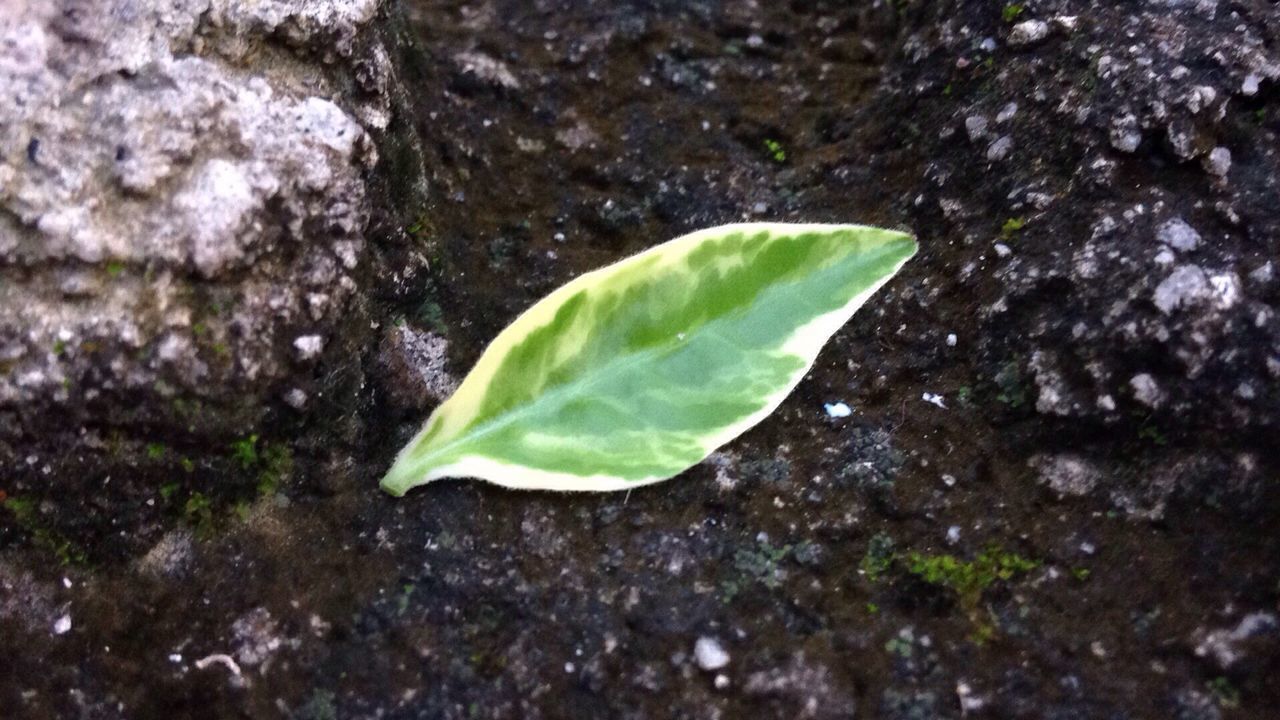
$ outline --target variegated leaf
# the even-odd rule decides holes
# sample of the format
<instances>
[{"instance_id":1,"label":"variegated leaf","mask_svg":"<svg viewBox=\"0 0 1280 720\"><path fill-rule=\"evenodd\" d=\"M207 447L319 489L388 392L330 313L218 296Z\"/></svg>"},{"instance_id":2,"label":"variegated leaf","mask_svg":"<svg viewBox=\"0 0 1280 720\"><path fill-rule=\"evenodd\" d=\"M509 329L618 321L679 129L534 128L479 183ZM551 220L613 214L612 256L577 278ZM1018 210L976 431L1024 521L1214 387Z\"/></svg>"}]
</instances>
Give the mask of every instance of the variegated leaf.
<instances>
[{"instance_id":1,"label":"variegated leaf","mask_svg":"<svg viewBox=\"0 0 1280 720\"><path fill-rule=\"evenodd\" d=\"M770 414L803 377L830 336L915 253L916 244L908 234L865 226L757 223L720 226L686 235L573 280L528 309L495 338L453 396L437 408L382 481L382 488L395 495L440 477L474 477L512 488L593 491L626 489L668 479L696 463Z\"/></svg>"}]
</instances>

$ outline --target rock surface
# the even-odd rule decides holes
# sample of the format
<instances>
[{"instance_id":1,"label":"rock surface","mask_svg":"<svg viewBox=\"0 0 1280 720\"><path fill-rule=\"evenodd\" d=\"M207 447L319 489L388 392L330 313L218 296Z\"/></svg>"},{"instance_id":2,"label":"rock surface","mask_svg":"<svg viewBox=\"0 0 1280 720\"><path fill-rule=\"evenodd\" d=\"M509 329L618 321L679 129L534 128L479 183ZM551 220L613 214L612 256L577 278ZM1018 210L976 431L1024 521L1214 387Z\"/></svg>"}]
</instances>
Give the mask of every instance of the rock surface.
<instances>
[{"instance_id":1,"label":"rock surface","mask_svg":"<svg viewBox=\"0 0 1280 720\"><path fill-rule=\"evenodd\" d=\"M45 443L26 435L44 414L0 416L13 455L0 474L0 638L14 640L0 680L0 716L27 718L698 718L1270 718L1280 701L1279 457L1276 452L1277 62L1280 20L1267 0L1122 3L832 2L530 3L524 0L386 3L362 26L363 3L223 2L187 21L179 4L152 25L196 23L174 62L208 62L234 78L261 77L288 108L325 98L374 138L380 160L363 176L366 225L346 305L274 335L275 386L242 395L263 428L227 442L202 422L157 427L164 441L130 446L120 408L157 415L156 395L103 399ZM747 219L868 222L913 229L922 252L839 333L776 415L673 481L612 495L515 493L471 482L441 482L394 500L375 490L380 472L497 332L529 304L570 278L698 226ZM198 264L188 242L168 261L174 288L229 290L217 304L235 307L245 283L293 277L303 248L337 259L334 230L304 228L307 246L283 223ZM142 197L120 190L119 207L148 206L169 189L204 183L252 218L274 218L237 150L213 142ZM4 267L27 285L74 267L111 277L108 259ZM326 144L314 156L338 178L364 161L358 143L345 161ZM113 461L75 465L46 449L75 443ZM203 392L223 394L215 367L198 337L188 343L210 368ZM140 287L159 276L125 262L114 271ZM151 65L85 87L135 84ZM160 340L153 352L181 359L188 345ZM167 47L169 34L118 30ZM113 189L114 158L92 180ZM26 239L42 231L0 213ZM297 417L310 424L295 434L275 420Z\"/></svg>"},{"instance_id":2,"label":"rock surface","mask_svg":"<svg viewBox=\"0 0 1280 720\"><path fill-rule=\"evenodd\" d=\"M355 42L377 10L376 0L233 2L226 0L94 0L90 2L18 0L0 8L0 94L12 99L0 106L0 441L22 455L57 435L61 449L85 449L110 432L193 441L251 431L283 392L312 385L321 352L294 353L300 340L344 338L326 347L347 349L363 335L351 318L361 296L360 276L370 205L364 180L378 158L361 118L376 117L386 98L360 98L346 87L373 50Z\"/></svg>"}]
</instances>

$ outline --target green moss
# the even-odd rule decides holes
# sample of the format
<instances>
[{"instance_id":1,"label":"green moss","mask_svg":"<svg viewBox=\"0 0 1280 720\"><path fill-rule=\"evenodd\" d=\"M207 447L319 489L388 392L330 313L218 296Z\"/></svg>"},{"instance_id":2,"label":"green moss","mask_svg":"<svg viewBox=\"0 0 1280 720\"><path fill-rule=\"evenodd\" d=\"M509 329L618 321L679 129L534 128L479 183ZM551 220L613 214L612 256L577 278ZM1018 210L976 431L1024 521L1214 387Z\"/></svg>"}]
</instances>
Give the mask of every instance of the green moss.
<instances>
[{"instance_id":1,"label":"green moss","mask_svg":"<svg viewBox=\"0 0 1280 720\"><path fill-rule=\"evenodd\" d=\"M1206 683L1206 687L1210 694L1213 695L1220 706L1227 709L1234 709L1239 707L1240 703L1240 692L1226 677L1220 676L1214 678Z\"/></svg>"},{"instance_id":2,"label":"green moss","mask_svg":"<svg viewBox=\"0 0 1280 720\"><path fill-rule=\"evenodd\" d=\"M868 545L868 549L859 566L869 581L875 582L879 577L890 569L895 559L894 541L889 535L881 533L872 537Z\"/></svg>"},{"instance_id":3,"label":"green moss","mask_svg":"<svg viewBox=\"0 0 1280 720\"><path fill-rule=\"evenodd\" d=\"M421 303L414 314L417 323L430 329L439 334L447 334L447 327L444 318L444 314L443 310L439 304L433 300L429 299Z\"/></svg>"},{"instance_id":4,"label":"green moss","mask_svg":"<svg viewBox=\"0 0 1280 720\"><path fill-rule=\"evenodd\" d=\"M755 548L740 548L734 553L733 566L737 573L737 577L731 578L723 583L721 588L726 602L730 600L749 585L759 583L770 589L775 589L780 586L784 577L779 568L780 563L790 555L793 549L792 545L774 546L765 538Z\"/></svg>"},{"instance_id":5,"label":"green moss","mask_svg":"<svg viewBox=\"0 0 1280 720\"><path fill-rule=\"evenodd\" d=\"M47 526L41 519L35 503L30 498L8 497L0 505L12 514L17 525L30 535L33 546L56 557L61 565L86 565L88 561L85 551L57 531Z\"/></svg>"},{"instance_id":6,"label":"green moss","mask_svg":"<svg viewBox=\"0 0 1280 720\"><path fill-rule=\"evenodd\" d=\"M1012 3L1004 6L1001 14L1003 22L1011 23L1024 13L1024 6L1020 4Z\"/></svg>"},{"instance_id":7,"label":"green moss","mask_svg":"<svg viewBox=\"0 0 1280 720\"><path fill-rule=\"evenodd\" d=\"M118 277L125 270L125 263L118 261L107 262L106 269L107 274L112 278Z\"/></svg>"},{"instance_id":8,"label":"green moss","mask_svg":"<svg viewBox=\"0 0 1280 720\"><path fill-rule=\"evenodd\" d=\"M145 450L149 460L158 460L164 457L166 450L165 446L161 443L147 443Z\"/></svg>"},{"instance_id":9,"label":"green moss","mask_svg":"<svg viewBox=\"0 0 1280 720\"><path fill-rule=\"evenodd\" d=\"M295 710L292 716L297 720L337 720L338 716L336 704L336 696L331 690L316 689L306 703Z\"/></svg>"},{"instance_id":10,"label":"green moss","mask_svg":"<svg viewBox=\"0 0 1280 720\"><path fill-rule=\"evenodd\" d=\"M278 489L282 481L292 474L294 465L292 452L287 446L276 444L266 446L261 454L261 467L259 471L257 488L259 495L267 495L274 494Z\"/></svg>"},{"instance_id":11,"label":"green moss","mask_svg":"<svg viewBox=\"0 0 1280 720\"><path fill-rule=\"evenodd\" d=\"M256 433L231 443L231 449L233 458L238 461L243 469L249 469L257 465L259 459L257 449L257 444L259 437Z\"/></svg>"},{"instance_id":12,"label":"green moss","mask_svg":"<svg viewBox=\"0 0 1280 720\"><path fill-rule=\"evenodd\" d=\"M204 526L211 521L212 517L211 502L206 496L197 491L191 494L184 505L184 515L188 521L197 526Z\"/></svg>"},{"instance_id":13,"label":"green moss","mask_svg":"<svg viewBox=\"0 0 1280 720\"><path fill-rule=\"evenodd\" d=\"M1002 550L999 546L991 545L971 561L961 561L951 554L931 555L912 553L906 559L907 570L929 584L945 588L956 594L962 607L971 612L978 608L983 592L998 581L1004 581L1039 567L1039 562Z\"/></svg>"},{"instance_id":14,"label":"green moss","mask_svg":"<svg viewBox=\"0 0 1280 720\"><path fill-rule=\"evenodd\" d=\"M914 649L912 641L909 637L905 637L900 634L893 637L888 640L885 645L885 650L894 656L903 659L910 659L914 653Z\"/></svg>"},{"instance_id":15,"label":"green moss","mask_svg":"<svg viewBox=\"0 0 1280 720\"><path fill-rule=\"evenodd\" d=\"M765 148L771 158L778 163L782 163L786 161L787 154L781 143L776 140L767 137L763 142Z\"/></svg>"},{"instance_id":16,"label":"green moss","mask_svg":"<svg viewBox=\"0 0 1280 720\"><path fill-rule=\"evenodd\" d=\"M1027 401L1029 392L1023 378L1019 365L1016 361L1010 361L1004 365L994 378L994 382L1000 390L997 399L1001 402L1015 409L1022 407Z\"/></svg>"},{"instance_id":17,"label":"green moss","mask_svg":"<svg viewBox=\"0 0 1280 720\"><path fill-rule=\"evenodd\" d=\"M1162 446L1166 445L1168 441L1164 434L1155 425L1149 424L1145 424L1138 429L1138 438L1149 442L1158 446Z\"/></svg>"},{"instance_id":18,"label":"green moss","mask_svg":"<svg viewBox=\"0 0 1280 720\"><path fill-rule=\"evenodd\" d=\"M1019 217L1014 218L1008 218L1002 225L1000 234L1002 239L1009 240L1026 226L1026 222L1025 218Z\"/></svg>"},{"instance_id":19,"label":"green moss","mask_svg":"<svg viewBox=\"0 0 1280 720\"><path fill-rule=\"evenodd\" d=\"M411 598L416 589L416 585L412 583L407 583L402 586L402 590L397 599L397 614L402 615L406 612L410 604Z\"/></svg>"}]
</instances>

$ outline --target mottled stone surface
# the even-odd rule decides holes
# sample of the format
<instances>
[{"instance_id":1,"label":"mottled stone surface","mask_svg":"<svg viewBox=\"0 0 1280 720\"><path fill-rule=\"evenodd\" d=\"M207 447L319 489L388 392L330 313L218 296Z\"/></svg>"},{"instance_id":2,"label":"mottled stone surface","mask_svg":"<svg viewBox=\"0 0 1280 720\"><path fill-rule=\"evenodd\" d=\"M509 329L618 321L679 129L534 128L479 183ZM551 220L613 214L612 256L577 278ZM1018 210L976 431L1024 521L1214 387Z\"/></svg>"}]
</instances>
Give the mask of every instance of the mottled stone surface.
<instances>
[{"instance_id":1,"label":"mottled stone surface","mask_svg":"<svg viewBox=\"0 0 1280 720\"><path fill-rule=\"evenodd\" d=\"M250 430L285 392L310 385L315 370L327 362L320 348L346 348L361 335L349 322L359 298L369 207L364 178L378 162L374 145L358 117L375 120L386 113L385 99L357 99L345 88L361 63L376 63L376 52L355 42L378 8L376 0L233 2L229 0L107 0L50 2L19 0L0 7L0 95L13 100L0 105L0 441L23 455L54 429L74 435L83 423L91 436L106 431L199 438ZM295 352L300 337L315 352ZM340 332L346 341L324 343Z\"/></svg>"}]
</instances>

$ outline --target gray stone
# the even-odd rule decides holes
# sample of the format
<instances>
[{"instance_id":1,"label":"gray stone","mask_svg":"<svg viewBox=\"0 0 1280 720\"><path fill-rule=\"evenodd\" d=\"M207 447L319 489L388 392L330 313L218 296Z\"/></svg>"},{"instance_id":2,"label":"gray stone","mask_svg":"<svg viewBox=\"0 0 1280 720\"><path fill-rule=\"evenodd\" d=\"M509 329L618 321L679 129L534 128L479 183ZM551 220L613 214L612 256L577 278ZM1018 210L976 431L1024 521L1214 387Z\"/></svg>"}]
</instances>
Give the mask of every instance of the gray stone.
<instances>
[{"instance_id":1,"label":"gray stone","mask_svg":"<svg viewBox=\"0 0 1280 720\"><path fill-rule=\"evenodd\" d=\"M1201 242L1201 237L1198 232L1180 217L1176 217L1162 223L1157 230L1157 239L1162 243L1176 250L1184 252L1195 250Z\"/></svg>"},{"instance_id":2,"label":"gray stone","mask_svg":"<svg viewBox=\"0 0 1280 720\"><path fill-rule=\"evenodd\" d=\"M1039 473L1039 481L1059 495L1074 496L1084 496L1093 491L1101 480L1101 472L1084 457L1072 454L1061 454L1048 456L1037 456L1032 458L1029 464Z\"/></svg>"},{"instance_id":3,"label":"gray stone","mask_svg":"<svg viewBox=\"0 0 1280 720\"><path fill-rule=\"evenodd\" d=\"M1212 630L1198 629L1194 635L1195 651L1196 656L1212 659L1220 671L1228 671L1248 655L1248 644L1251 639L1266 635L1273 635L1280 631L1280 623L1275 614L1268 612L1255 612L1244 616L1234 628L1221 628Z\"/></svg>"},{"instance_id":4,"label":"gray stone","mask_svg":"<svg viewBox=\"0 0 1280 720\"><path fill-rule=\"evenodd\" d=\"M1008 41L1011 46L1026 46L1040 41L1048 36L1050 28L1048 23L1040 20L1027 20L1014 25L1009 35Z\"/></svg>"},{"instance_id":5,"label":"gray stone","mask_svg":"<svg viewBox=\"0 0 1280 720\"><path fill-rule=\"evenodd\" d=\"M1110 132L1110 142L1115 149L1128 153L1136 152L1142 140L1142 134L1138 126L1137 120L1132 114L1128 114L1114 120L1111 125Z\"/></svg>"},{"instance_id":6,"label":"gray stone","mask_svg":"<svg viewBox=\"0 0 1280 720\"><path fill-rule=\"evenodd\" d=\"M360 292L355 273L366 251L365 225L370 209L364 177L376 164L375 146L356 116L370 116L382 99L356 102L330 78L352 75L358 37L377 10L379 0L267 0L249 3L226 0L19 0L0 8L0 94L13 100L0 104L0 343L7 371L0 373L0 413L9 412L33 435L39 422L62 428L91 401L121 408L118 419L136 418L202 433L257 417L274 398L269 389L301 370L290 362L294 332L324 338L351 321ZM193 424L173 415L176 397L189 409L196 400L221 409ZM271 41L318 52L331 63L321 72L306 55L262 49ZM295 352L312 360L323 348L309 341Z\"/></svg>"},{"instance_id":7,"label":"gray stone","mask_svg":"<svg viewBox=\"0 0 1280 720\"><path fill-rule=\"evenodd\" d=\"M1176 268L1154 289L1153 302L1164 314L1170 314L1175 310L1192 304L1210 295L1210 285L1204 269L1194 265L1183 265Z\"/></svg>"},{"instance_id":8,"label":"gray stone","mask_svg":"<svg viewBox=\"0 0 1280 720\"><path fill-rule=\"evenodd\" d=\"M1129 383L1135 399L1142 404L1152 408L1157 407L1162 403L1163 393L1153 376L1148 373L1139 373L1131 378Z\"/></svg>"},{"instance_id":9,"label":"gray stone","mask_svg":"<svg viewBox=\"0 0 1280 720\"><path fill-rule=\"evenodd\" d=\"M966 118L965 123L966 133L971 141L975 142L987 134L988 121L986 117L979 115L974 115Z\"/></svg>"},{"instance_id":10,"label":"gray stone","mask_svg":"<svg viewBox=\"0 0 1280 720\"><path fill-rule=\"evenodd\" d=\"M699 668L708 671L718 670L727 666L730 661L730 657L718 640L708 636L698 637L694 647L694 656Z\"/></svg>"},{"instance_id":11,"label":"gray stone","mask_svg":"<svg viewBox=\"0 0 1280 720\"><path fill-rule=\"evenodd\" d=\"M1204 159L1204 166L1207 172L1218 177L1224 177L1229 173L1232 162L1232 155L1229 149L1220 146L1212 149Z\"/></svg>"},{"instance_id":12,"label":"gray stone","mask_svg":"<svg viewBox=\"0 0 1280 720\"><path fill-rule=\"evenodd\" d=\"M986 151L986 156L989 161L999 161L1007 157L1013 146L1013 142L1011 136L1005 135L992 142Z\"/></svg>"}]
</instances>

